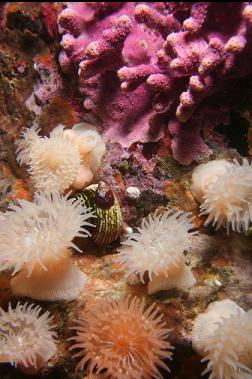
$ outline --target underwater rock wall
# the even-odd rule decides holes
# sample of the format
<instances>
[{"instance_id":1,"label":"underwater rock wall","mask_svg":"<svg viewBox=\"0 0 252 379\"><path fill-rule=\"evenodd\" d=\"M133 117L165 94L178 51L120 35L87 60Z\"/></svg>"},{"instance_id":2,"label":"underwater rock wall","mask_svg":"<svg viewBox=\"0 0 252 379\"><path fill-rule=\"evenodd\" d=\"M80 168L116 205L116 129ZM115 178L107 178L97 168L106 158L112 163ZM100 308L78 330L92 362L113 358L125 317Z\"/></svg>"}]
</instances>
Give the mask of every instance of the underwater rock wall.
<instances>
[{"instance_id":1,"label":"underwater rock wall","mask_svg":"<svg viewBox=\"0 0 252 379\"><path fill-rule=\"evenodd\" d=\"M102 298L109 297L118 302L130 295L145 300L147 307L155 302L169 330L168 342L173 346L172 361L164 359L172 373L160 370L165 379L199 379L207 365L192 347L192 333L196 317L206 311L211 302L231 299L246 311L252 308L251 285L252 266L251 251L251 235L233 232L228 236L224 228L215 231L211 225L205 227L206 216L200 214L200 206L192 193L192 173L197 164L211 159L240 160L241 156L251 157L252 146L251 101L252 48L251 43L252 6L248 3L171 3L88 3L36 3L19 2L1 4L0 13L0 210L5 213L10 204L17 204L17 199L33 200L35 188L26 166L17 163L16 143L23 131L36 123L42 136L50 138L50 134L59 123L70 129L82 121L95 125L106 143L106 152L94 183L106 182L120 205L123 223L119 240L100 246L92 238L73 241L85 254L74 252L70 259L88 279L85 289L77 299L71 302L47 302L32 300L35 305L40 305L43 312L50 311L58 338L57 351L33 378L70 379L91 378L85 370L76 372L75 368L79 361L70 350L73 322L84 311L94 309ZM143 281L134 273L128 277L124 266L118 260L118 251L128 231L136 232L143 219L157 210L162 214L168 209L193 213L196 235L192 234L182 262L189 266L196 283L192 288L175 288L148 295L148 277ZM18 301L32 301L28 298L14 297L11 290L11 269L0 273L0 306L7 311L9 300L14 310ZM20 379L31 377L7 363L0 365L0 378L5 379ZM98 215L110 214L100 210L96 200L91 204ZM108 222L114 226L113 213Z\"/></svg>"}]
</instances>

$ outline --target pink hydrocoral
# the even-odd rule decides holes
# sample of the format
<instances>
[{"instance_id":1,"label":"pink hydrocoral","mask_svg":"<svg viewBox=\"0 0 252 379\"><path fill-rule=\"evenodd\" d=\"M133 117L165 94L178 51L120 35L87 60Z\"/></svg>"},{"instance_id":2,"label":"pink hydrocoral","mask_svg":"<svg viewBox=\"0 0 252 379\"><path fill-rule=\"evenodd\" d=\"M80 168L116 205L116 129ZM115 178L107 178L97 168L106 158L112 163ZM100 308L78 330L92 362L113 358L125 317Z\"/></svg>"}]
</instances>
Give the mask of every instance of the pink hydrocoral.
<instances>
[{"instance_id":1,"label":"pink hydrocoral","mask_svg":"<svg viewBox=\"0 0 252 379\"><path fill-rule=\"evenodd\" d=\"M63 49L58 57L63 71L72 73L78 66L78 72L80 91L84 97L84 108L98 116L103 122L105 139L120 142L123 146L127 146L136 141L141 140L145 142L151 139L148 135L148 116L151 111L152 92L144 82L150 73L157 72L156 61L156 53L163 43L163 38L142 25L138 25L134 19L135 3L105 3L101 6L97 3L69 3L68 7L59 15L59 30L64 33L61 44ZM141 65L141 70L135 83L128 88L131 92L123 93L120 87L120 83L117 73L125 63L128 67ZM146 72L144 72L145 65L151 65ZM159 138L159 134L154 137Z\"/></svg>"},{"instance_id":2,"label":"pink hydrocoral","mask_svg":"<svg viewBox=\"0 0 252 379\"><path fill-rule=\"evenodd\" d=\"M239 93L239 79L252 73L251 56L251 40L252 6L242 2L217 4L213 2L187 3L158 3L113 3L109 2L97 3L69 3L59 16L59 29L62 34L62 50L58 59L64 72L78 75L80 91L84 98L84 107L87 112L92 112L102 122L105 140L120 142L125 148L137 141L155 141L162 137L165 128L169 130L173 138L172 147L174 156L180 163L187 164L202 156L208 155L212 152L201 137L207 115L215 110L216 114L214 126L218 124L236 104L232 91ZM183 145L189 140L195 148L191 150L178 146L180 140ZM178 120L174 131L173 119Z\"/></svg>"}]
</instances>

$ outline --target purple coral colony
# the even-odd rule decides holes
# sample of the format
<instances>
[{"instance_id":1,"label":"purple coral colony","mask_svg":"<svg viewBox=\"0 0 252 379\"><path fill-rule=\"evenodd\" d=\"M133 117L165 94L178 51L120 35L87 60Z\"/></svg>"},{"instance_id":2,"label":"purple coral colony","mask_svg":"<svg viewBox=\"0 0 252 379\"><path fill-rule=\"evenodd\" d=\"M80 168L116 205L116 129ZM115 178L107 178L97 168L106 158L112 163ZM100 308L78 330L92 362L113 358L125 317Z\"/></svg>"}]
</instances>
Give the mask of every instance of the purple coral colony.
<instances>
[{"instance_id":1,"label":"purple coral colony","mask_svg":"<svg viewBox=\"0 0 252 379\"><path fill-rule=\"evenodd\" d=\"M42 2L38 3L16 2L0 4L0 355L0 378L85 379L243 379L252 378L252 162L252 5L248 2L99 2Z\"/></svg>"}]
</instances>

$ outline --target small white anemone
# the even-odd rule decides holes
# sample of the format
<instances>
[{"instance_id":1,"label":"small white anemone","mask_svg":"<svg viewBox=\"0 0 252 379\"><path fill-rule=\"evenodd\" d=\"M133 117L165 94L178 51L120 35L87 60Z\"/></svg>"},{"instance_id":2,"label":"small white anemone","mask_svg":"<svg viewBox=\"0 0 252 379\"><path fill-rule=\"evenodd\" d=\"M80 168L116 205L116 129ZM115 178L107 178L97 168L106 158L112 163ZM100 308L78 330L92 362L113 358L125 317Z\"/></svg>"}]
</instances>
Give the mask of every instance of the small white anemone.
<instances>
[{"instance_id":1,"label":"small white anemone","mask_svg":"<svg viewBox=\"0 0 252 379\"><path fill-rule=\"evenodd\" d=\"M49 137L42 137L38 134L40 130L37 125L25 130L22 134L22 139L17 142L17 161L28 166L28 170L33 180L36 189L46 191L58 191L63 192L71 186L77 189L81 189L90 184L91 180L101 164L102 158L105 152L105 145L95 127L86 123L82 123L74 126L71 130L64 130L64 125L59 125L51 132Z\"/></svg>"},{"instance_id":2,"label":"small white anemone","mask_svg":"<svg viewBox=\"0 0 252 379\"><path fill-rule=\"evenodd\" d=\"M101 136L98 132L96 127L92 125L85 122L74 125L72 129L68 129L63 132L68 135L73 142L77 145L82 158L86 166L90 167L93 174L95 174L99 168L104 154L105 154L106 148Z\"/></svg>"},{"instance_id":3,"label":"small white anemone","mask_svg":"<svg viewBox=\"0 0 252 379\"><path fill-rule=\"evenodd\" d=\"M50 137L43 137L38 136L39 128L35 125L31 129L27 129L23 134L23 139L17 142L18 147L17 154L18 152L17 159L20 163L24 163L28 165L28 170L35 184L35 188L39 190L56 191L60 191L62 192L69 187L75 180L81 167L81 157L77 147L63 132L64 126L59 125L50 133Z\"/></svg>"},{"instance_id":4,"label":"small white anemone","mask_svg":"<svg viewBox=\"0 0 252 379\"><path fill-rule=\"evenodd\" d=\"M29 164L31 159L30 156L30 149L32 148L32 144L37 141L38 137L39 138L38 134L40 130L39 125L35 124L30 128L28 128L24 130L21 134L22 138L16 142L17 148L16 152L17 154L17 160L22 164Z\"/></svg>"},{"instance_id":5,"label":"small white anemone","mask_svg":"<svg viewBox=\"0 0 252 379\"><path fill-rule=\"evenodd\" d=\"M192 178L193 179L192 188L193 194L200 203L201 215L208 215L204 225L212 223L216 230L225 227L228 234L231 229L238 232L247 231L252 218L252 166L245 157L240 165L235 159L233 163L222 160L212 161L199 166L194 170Z\"/></svg>"},{"instance_id":6,"label":"small white anemone","mask_svg":"<svg viewBox=\"0 0 252 379\"><path fill-rule=\"evenodd\" d=\"M15 309L12 309L11 304L10 304L7 312L0 308L0 362L10 362L24 371L28 373L34 373L40 370L55 354L57 350L56 343L57 333L52 329L56 326L52 324L52 318L48 312L41 314L42 308L39 306L18 303Z\"/></svg>"},{"instance_id":7,"label":"small white anemone","mask_svg":"<svg viewBox=\"0 0 252 379\"><path fill-rule=\"evenodd\" d=\"M233 167L232 163L223 159L219 159L221 160L216 160L210 161L204 164L201 164L194 168L192 175L192 181L191 190L194 196L199 203L203 203L206 194L209 187L216 181L218 176L225 174L228 169Z\"/></svg>"},{"instance_id":8,"label":"small white anemone","mask_svg":"<svg viewBox=\"0 0 252 379\"><path fill-rule=\"evenodd\" d=\"M94 216L92 212L82 204L81 199L75 201L57 193L36 194L34 201L18 200L18 205L11 205L0 225L0 260L1 270L13 269L13 275L19 272L11 281L12 291L17 295L30 297L42 300L58 300L62 299L71 300L79 295L86 280L85 275L75 266L70 261L70 247L80 250L72 243L73 237L89 237L88 227L92 226L88 220Z\"/></svg>"},{"instance_id":9,"label":"small white anemone","mask_svg":"<svg viewBox=\"0 0 252 379\"><path fill-rule=\"evenodd\" d=\"M135 274L139 274L142 281L144 281L144 274L148 273L149 277L148 290L149 294L162 290L166 290L175 287L189 288L195 284L195 280L188 266L186 265L184 251L190 245L189 237L196 232L188 233L193 227L192 222L193 218L192 214L181 211L174 212L172 211L167 211L161 215L156 212L147 218L143 219L137 233L130 233L125 242L123 242L124 247L120 250L119 259L127 269L128 275Z\"/></svg>"},{"instance_id":10,"label":"small white anemone","mask_svg":"<svg viewBox=\"0 0 252 379\"><path fill-rule=\"evenodd\" d=\"M243 379L248 375L252 376L252 363L251 359L252 353L252 310L246 312L234 302L228 299L217 301L210 304L205 312L197 316L193 329L192 338L193 347L199 355L204 357L203 362L208 361L207 367L203 374L211 372L209 379Z\"/></svg>"}]
</instances>

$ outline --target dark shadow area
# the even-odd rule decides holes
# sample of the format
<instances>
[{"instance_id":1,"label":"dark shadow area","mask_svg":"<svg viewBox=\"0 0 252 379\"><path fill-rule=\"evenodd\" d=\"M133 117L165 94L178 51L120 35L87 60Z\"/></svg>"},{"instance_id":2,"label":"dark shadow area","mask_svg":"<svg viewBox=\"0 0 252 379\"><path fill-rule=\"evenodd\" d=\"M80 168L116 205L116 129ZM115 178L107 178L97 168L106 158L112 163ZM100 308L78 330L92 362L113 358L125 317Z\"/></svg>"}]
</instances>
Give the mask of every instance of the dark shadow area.
<instances>
[{"instance_id":1,"label":"dark shadow area","mask_svg":"<svg viewBox=\"0 0 252 379\"><path fill-rule=\"evenodd\" d=\"M238 152L243 156L247 156L248 154L248 150L247 137L249 126L249 122L245 119L241 117L238 113L232 112L230 115L230 124L228 125L221 125L216 128L217 132L226 136L227 136L227 140L228 144L229 147L237 149Z\"/></svg>"}]
</instances>

